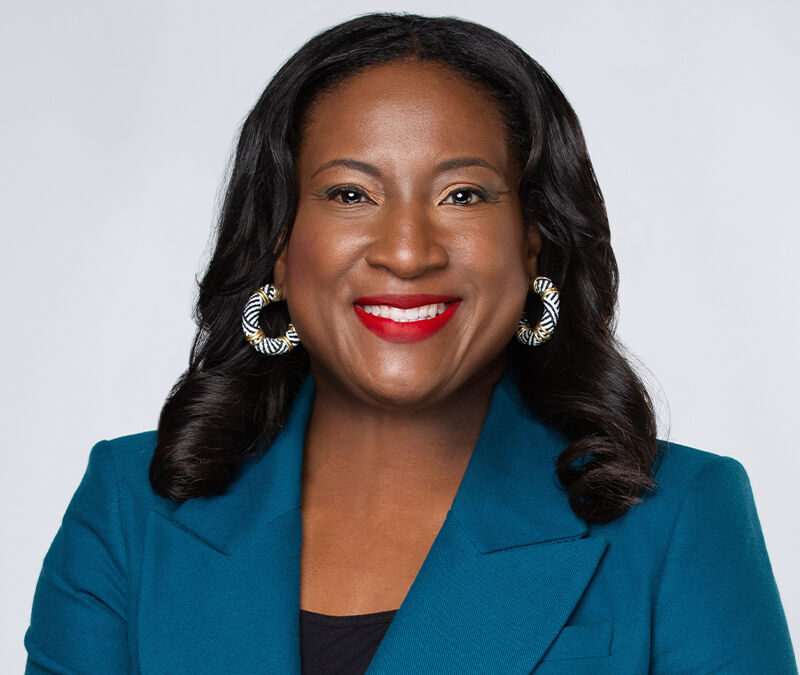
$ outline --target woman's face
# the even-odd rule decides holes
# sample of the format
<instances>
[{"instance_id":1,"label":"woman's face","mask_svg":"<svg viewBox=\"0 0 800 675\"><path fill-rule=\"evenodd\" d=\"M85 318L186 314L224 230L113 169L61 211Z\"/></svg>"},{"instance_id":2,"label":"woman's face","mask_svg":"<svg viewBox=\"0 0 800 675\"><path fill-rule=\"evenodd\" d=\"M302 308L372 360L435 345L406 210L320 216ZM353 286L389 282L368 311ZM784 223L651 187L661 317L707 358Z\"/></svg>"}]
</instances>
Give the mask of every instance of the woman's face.
<instances>
[{"instance_id":1,"label":"woman's face","mask_svg":"<svg viewBox=\"0 0 800 675\"><path fill-rule=\"evenodd\" d=\"M275 268L274 280L285 289L289 314L309 355L315 381L381 407L429 405L445 399L466 385L503 368L506 348L523 310L529 277L535 276L540 237L535 227L524 224L516 188L518 175L499 108L478 87L446 67L429 62L401 61L367 68L322 95L313 106L297 160L299 191L298 209L290 239ZM435 305L434 312L414 308ZM442 309L446 310L437 318L426 318Z\"/></svg>"}]
</instances>

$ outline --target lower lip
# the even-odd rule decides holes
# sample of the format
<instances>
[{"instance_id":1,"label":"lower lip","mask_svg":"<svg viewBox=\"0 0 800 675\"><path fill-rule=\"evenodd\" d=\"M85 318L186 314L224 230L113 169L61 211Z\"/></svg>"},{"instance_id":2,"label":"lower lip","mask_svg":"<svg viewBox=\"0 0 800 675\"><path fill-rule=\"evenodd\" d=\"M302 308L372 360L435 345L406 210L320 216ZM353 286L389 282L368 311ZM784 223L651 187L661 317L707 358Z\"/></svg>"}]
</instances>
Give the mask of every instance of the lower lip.
<instances>
[{"instance_id":1,"label":"lower lip","mask_svg":"<svg viewBox=\"0 0 800 675\"><path fill-rule=\"evenodd\" d=\"M372 315L358 306L354 305L355 312L360 320L369 330L385 340L397 343L409 343L421 341L431 336L445 326L453 316L461 301L455 301L448 305L442 313L433 318L404 322L397 322L387 318Z\"/></svg>"}]
</instances>

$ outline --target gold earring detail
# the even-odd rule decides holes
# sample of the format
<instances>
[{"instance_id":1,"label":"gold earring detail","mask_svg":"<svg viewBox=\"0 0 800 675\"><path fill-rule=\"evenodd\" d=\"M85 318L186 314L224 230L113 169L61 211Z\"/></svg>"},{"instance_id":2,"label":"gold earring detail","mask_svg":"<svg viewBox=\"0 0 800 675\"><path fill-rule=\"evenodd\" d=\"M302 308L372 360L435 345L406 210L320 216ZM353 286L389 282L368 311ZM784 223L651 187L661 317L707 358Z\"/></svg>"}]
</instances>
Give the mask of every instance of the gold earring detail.
<instances>
[{"instance_id":1,"label":"gold earring detail","mask_svg":"<svg viewBox=\"0 0 800 675\"><path fill-rule=\"evenodd\" d=\"M527 346L537 347L548 341L552 336L558 321L560 306L560 297L558 289L548 277L538 276L529 283L529 289L540 296L543 308L542 317L532 329L524 311L517 327L516 336L518 341Z\"/></svg>"},{"instance_id":2,"label":"gold earring detail","mask_svg":"<svg viewBox=\"0 0 800 675\"><path fill-rule=\"evenodd\" d=\"M247 301L242 317L242 327L246 340L261 354L272 356L284 354L290 351L300 343L300 339L292 323L289 323L288 329L283 335L276 337L266 336L260 325L260 311L269 304L284 299L282 290L279 285L269 283L254 292Z\"/></svg>"}]
</instances>

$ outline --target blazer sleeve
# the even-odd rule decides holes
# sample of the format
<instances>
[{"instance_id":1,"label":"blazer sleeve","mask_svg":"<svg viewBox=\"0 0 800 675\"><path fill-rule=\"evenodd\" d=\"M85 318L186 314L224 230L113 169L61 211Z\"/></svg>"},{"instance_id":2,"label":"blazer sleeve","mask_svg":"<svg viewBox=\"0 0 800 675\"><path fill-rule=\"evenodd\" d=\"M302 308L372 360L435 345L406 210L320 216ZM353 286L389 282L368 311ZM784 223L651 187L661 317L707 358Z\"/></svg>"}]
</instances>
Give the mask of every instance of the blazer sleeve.
<instances>
[{"instance_id":1,"label":"blazer sleeve","mask_svg":"<svg viewBox=\"0 0 800 675\"><path fill-rule=\"evenodd\" d=\"M694 477L681 505L673 530L654 609L651 673L697 673L701 672L790 674L798 672L786 620L768 556L748 477L742 465L733 458L715 457L704 465Z\"/></svg>"},{"instance_id":2,"label":"blazer sleeve","mask_svg":"<svg viewBox=\"0 0 800 675\"><path fill-rule=\"evenodd\" d=\"M61 525L45 558L35 592L30 625L25 636L25 644L28 654L26 673L125 673L130 670L127 657L126 574L125 544L121 528L120 502L111 443L103 440L92 449L87 470L67 509Z\"/></svg>"}]
</instances>

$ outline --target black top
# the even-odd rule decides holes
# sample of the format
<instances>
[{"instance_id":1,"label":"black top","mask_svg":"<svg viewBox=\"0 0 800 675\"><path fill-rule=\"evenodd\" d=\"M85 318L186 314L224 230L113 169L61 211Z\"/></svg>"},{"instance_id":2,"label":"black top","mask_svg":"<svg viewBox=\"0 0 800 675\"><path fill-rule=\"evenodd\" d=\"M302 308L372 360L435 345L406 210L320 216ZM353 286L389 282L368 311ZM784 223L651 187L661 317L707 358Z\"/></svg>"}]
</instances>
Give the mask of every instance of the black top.
<instances>
[{"instance_id":1,"label":"black top","mask_svg":"<svg viewBox=\"0 0 800 675\"><path fill-rule=\"evenodd\" d=\"M300 609L300 635L302 675L363 675L375 653L397 610L390 610L366 614L337 616L323 614Z\"/></svg>"}]
</instances>

